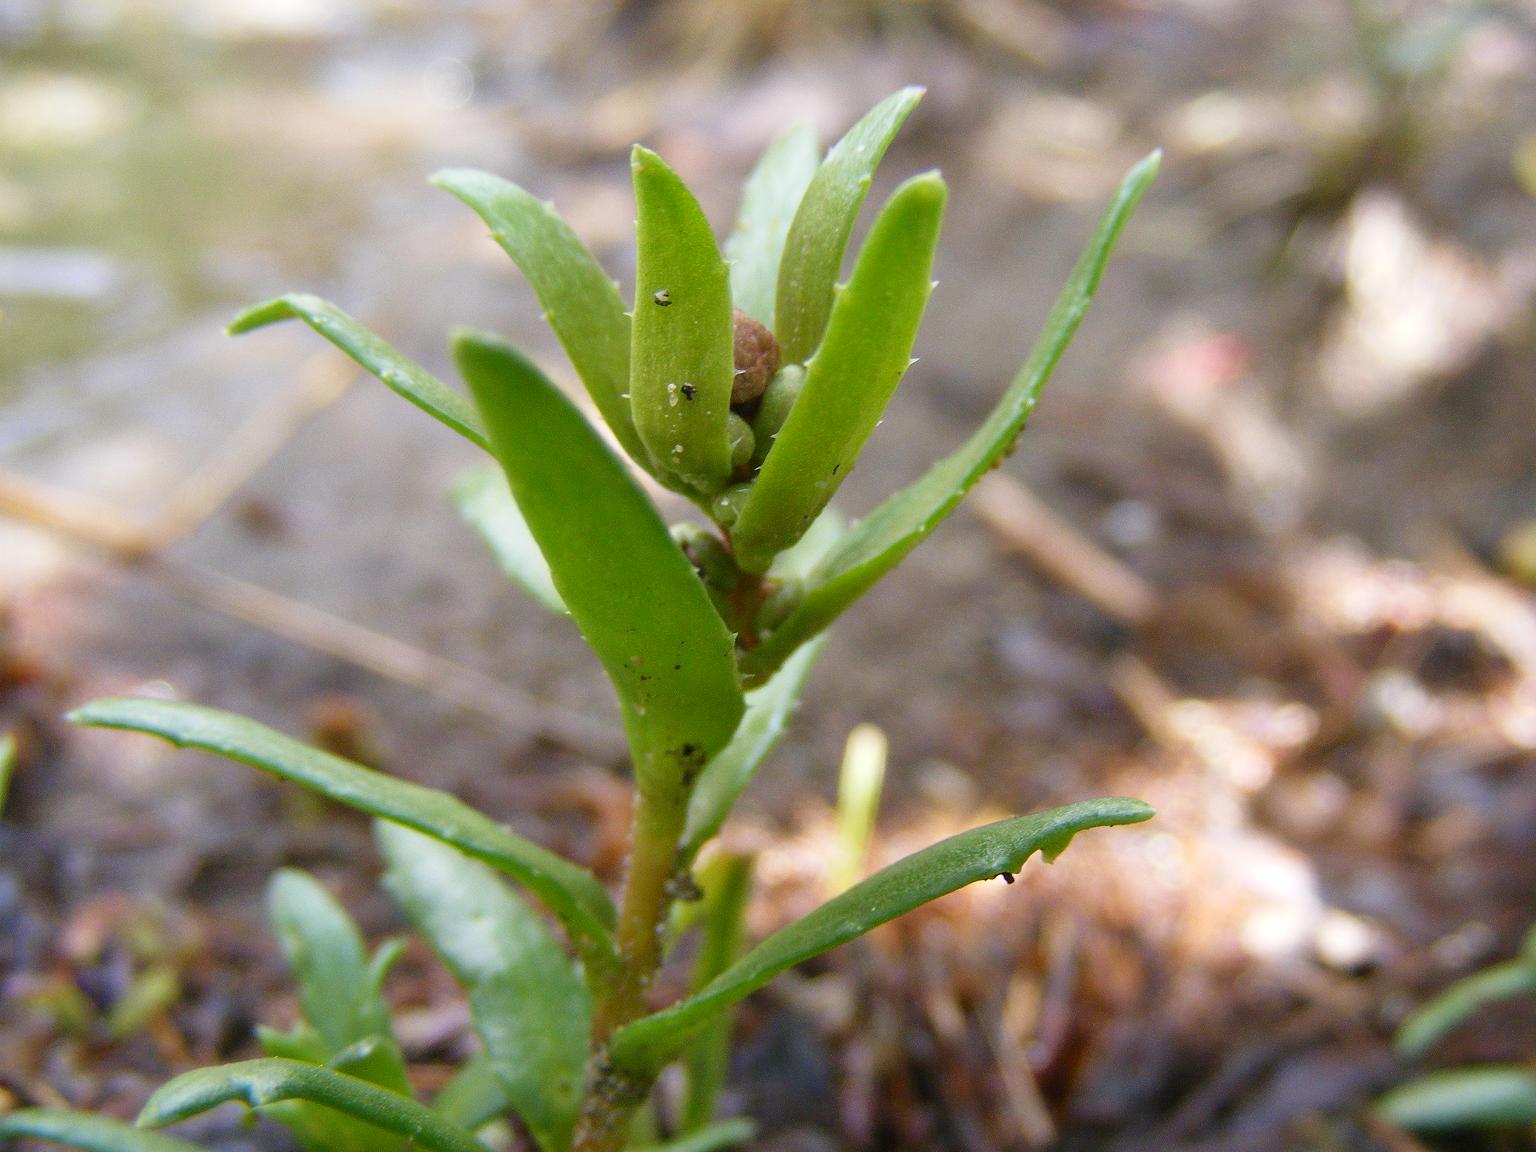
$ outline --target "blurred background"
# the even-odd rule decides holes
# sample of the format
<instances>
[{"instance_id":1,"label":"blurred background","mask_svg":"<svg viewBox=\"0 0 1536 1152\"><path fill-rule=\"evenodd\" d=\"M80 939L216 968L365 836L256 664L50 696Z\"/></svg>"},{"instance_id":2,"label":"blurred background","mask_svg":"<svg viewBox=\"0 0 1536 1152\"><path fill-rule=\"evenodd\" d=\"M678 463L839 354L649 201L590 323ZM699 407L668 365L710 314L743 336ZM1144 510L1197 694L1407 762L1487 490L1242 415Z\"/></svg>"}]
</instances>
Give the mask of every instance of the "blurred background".
<instances>
[{"instance_id":1,"label":"blurred background","mask_svg":"<svg viewBox=\"0 0 1536 1152\"><path fill-rule=\"evenodd\" d=\"M748 795L732 839L761 854L750 928L759 935L819 902L838 854L831 811L844 738L862 720L889 735L890 770L869 867L993 816L1113 792L1157 806L1153 824L1086 836L1055 866L968 890L786 978L745 1006L728 1104L763 1121L758 1147L774 1149L1418 1149L1366 1106L1409 1071L1391 1055L1391 1030L1432 991L1517 949L1536 897L1536 5L1326 0L497 0L0 0L0 725L20 739L0 836L0 1107L67 1104L128 1116L169 1073L250 1054L252 1022L289 1023L294 1009L260 902L271 869L293 863L317 872L378 937L400 926L379 894L367 825L243 769L127 736L68 730L62 712L102 693L153 691L238 710L394 772L447 788L615 880L628 813L617 714L580 638L508 586L448 495L474 452L293 325L230 341L221 328L245 304L293 288L328 296L446 375L445 333L458 322L504 331L572 381L528 287L468 211L425 181L441 165L485 167L550 198L621 283L634 276L628 145L643 140L680 170L723 235L740 181L776 130L808 118L828 143L882 95L911 82L929 92L888 155L870 203L917 169L942 166L953 192L920 356L840 502L855 516L963 439L1009 380L1121 173L1155 145L1166 161L1019 450L959 514L836 628L794 731ZM431 1085L472 1046L463 1004L424 948L413 948L389 986L416 1074ZM1476 1018L1435 1051L1435 1064L1536 1056L1536 1013L1518 1005ZM285 1134L217 1113L188 1128L211 1148L286 1149ZM1520 1136L1462 1133L1439 1148L1531 1148Z\"/></svg>"}]
</instances>

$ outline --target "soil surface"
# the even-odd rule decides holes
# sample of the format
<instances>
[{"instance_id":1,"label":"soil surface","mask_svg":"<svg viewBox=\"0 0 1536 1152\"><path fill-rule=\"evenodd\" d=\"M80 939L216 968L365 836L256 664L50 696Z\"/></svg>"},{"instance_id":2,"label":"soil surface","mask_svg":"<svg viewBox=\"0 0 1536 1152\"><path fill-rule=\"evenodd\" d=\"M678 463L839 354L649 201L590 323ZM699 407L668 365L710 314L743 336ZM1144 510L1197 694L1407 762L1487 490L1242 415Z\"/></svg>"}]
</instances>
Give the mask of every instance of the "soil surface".
<instances>
[{"instance_id":1,"label":"soil surface","mask_svg":"<svg viewBox=\"0 0 1536 1152\"><path fill-rule=\"evenodd\" d=\"M503 331L572 382L530 291L471 214L424 179L443 165L486 167L552 200L628 291L634 266L627 145L642 139L681 171L723 234L740 180L781 125L808 117L830 141L868 105L906 82L930 89L883 165L870 205L914 171L941 166L952 191L934 293L913 369L839 501L855 517L965 438L1009 380L1122 172L1154 146L1165 162L1019 449L961 511L836 627L791 735L748 792L729 838L759 853L750 929L758 937L819 902L837 849L831 809L844 739L858 722L886 731L891 761L870 867L995 816L1105 794L1140 796L1159 810L1147 826L1086 834L1055 864L968 889L785 977L744 1005L726 1110L757 1118L763 1149L1113 1150L1530 1149L1518 1134L1465 1132L1424 1144L1370 1114L1370 1101L1417 1070L1392 1055L1392 1030L1428 994L1517 950L1536 903L1536 9L1512 1L1458 23L1440 5L1408 4L1356 21L1343 4L1218 0L632 3L478 6L302 0L262 10L223 0L0 12L0 542L0 722L21 748L0 824L0 1107L67 1104L129 1117L169 1074L254 1054L253 1024L288 1025L296 1008L261 902L274 868L311 869L379 940L402 925L383 895L368 824L233 764L61 721L68 708L104 694L148 691L232 709L465 799L618 882L628 804L616 710L582 640L506 583L449 498L474 450L370 381L296 324L229 341L220 329L241 305L294 288L323 293L447 376L445 334L457 323ZM414 1075L429 1088L475 1045L457 989L416 943L388 985ZM1480 1014L1431 1053L1431 1066L1536 1059L1536 1006ZM218 1111L184 1128L212 1149L289 1149L285 1131ZM174 528L147 554L121 539L136 524ZM225 494L221 471L264 460Z\"/></svg>"}]
</instances>

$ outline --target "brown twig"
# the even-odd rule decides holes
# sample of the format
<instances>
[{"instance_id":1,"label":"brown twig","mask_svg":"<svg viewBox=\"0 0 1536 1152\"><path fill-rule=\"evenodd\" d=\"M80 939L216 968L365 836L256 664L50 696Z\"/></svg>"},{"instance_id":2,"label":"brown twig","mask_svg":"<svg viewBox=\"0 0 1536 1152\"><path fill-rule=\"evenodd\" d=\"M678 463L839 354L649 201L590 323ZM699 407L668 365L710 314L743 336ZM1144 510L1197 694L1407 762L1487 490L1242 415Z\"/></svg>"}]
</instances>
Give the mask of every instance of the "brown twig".
<instances>
[{"instance_id":1,"label":"brown twig","mask_svg":"<svg viewBox=\"0 0 1536 1152\"><path fill-rule=\"evenodd\" d=\"M1117 620L1136 625L1152 617L1159 599L1154 587L1058 516L1018 482L995 472L979 481L970 496L969 506L993 530L1004 549L1022 556L1038 569L1086 599Z\"/></svg>"}]
</instances>

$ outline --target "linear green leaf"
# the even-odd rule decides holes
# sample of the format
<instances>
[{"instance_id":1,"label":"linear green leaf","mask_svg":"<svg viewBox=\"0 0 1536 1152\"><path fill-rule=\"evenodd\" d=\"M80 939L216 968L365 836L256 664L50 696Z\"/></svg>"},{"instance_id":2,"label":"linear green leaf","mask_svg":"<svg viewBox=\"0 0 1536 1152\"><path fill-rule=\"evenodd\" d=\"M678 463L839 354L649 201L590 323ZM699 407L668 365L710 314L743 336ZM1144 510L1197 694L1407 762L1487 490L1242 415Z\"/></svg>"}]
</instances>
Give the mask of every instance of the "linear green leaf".
<instances>
[{"instance_id":1,"label":"linear green leaf","mask_svg":"<svg viewBox=\"0 0 1536 1152\"><path fill-rule=\"evenodd\" d=\"M1057 300L1027 361L981 427L956 451L936 464L914 484L890 497L843 537L806 580L806 593L787 621L742 660L742 674L752 681L776 668L798 645L819 632L895 566L955 508L974 483L1010 451L1089 306L1115 242L1157 172L1161 153L1152 153L1130 171Z\"/></svg>"},{"instance_id":2,"label":"linear green leaf","mask_svg":"<svg viewBox=\"0 0 1536 1152\"><path fill-rule=\"evenodd\" d=\"M705 901L703 930L690 982L691 991L698 992L731 966L740 953L745 906L750 891L753 861L750 856L721 854L712 858L698 877ZM719 1095L726 1082L731 1046L732 1010L719 1011L695 1036L686 1053L687 1089L681 1120L682 1131L689 1133L706 1130L714 1117Z\"/></svg>"},{"instance_id":3,"label":"linear green leaf","mask_svg":"<svg viewBox=\"0 0 1536 1152\"><path fill-rule=\"evenodd\" d=\"M767 684L745 695L746 711L730 743L706 764L691 794L679 858L684 865L691 863L705 843L718 833L743 790L782 737L800 701L806 683L822 646L818 641L803 646Z\"/></svg>"},{"instance_id":4,"label":"linear green leaf","mask_svg":"<svg viewBox=\"0 0 1536 1152\"><path fill-rule=\"evenodd\" d=\"M636 434L627 398L630 348L630 324L617 283L610 278L552 206L506 180L476 170L456 169L435 173L431 182L462 200L488 224L493 237L527 277L545 311L545 317L561 343L599 412L627 453L644 466L648 459Z\"/></svg>"},{"instance_id":5,"label":"linear green leaf","mask_svg":"<svg viewBox=\"0 0 1536 1152\"><path fill-rule=\"evenodd\" d=\"M546 561L510 491L504 474L495 465L473 466L460 476L453 489L453 496L461 516L486 542L504 571L536 601L551 611L565 616L569 613L555 586Z\"/></svg>"},{"instance_id":6,"label":"linear green leaf","mask_svg":"<svg viewBox=\"0 0 1536 1152\"><path fill-rule=\"evenodd\" d=\"M632 327L630 402L634 423L660 475L671 478L689 492L708 497L725 486L732 472L727 422L734 371L732 318L728 271L702 209L678 176L654 153L637 146L631 160L637 212L637 285Z\"/></svg>"},{"instance_id":7,"label":"linear green leaf","mask_svg":"<svg viewBox=\"0 0 1536 1152\"><path fill-rule=\"evenodd\" d=\"M875 221L847 285L837 292L824 339L808 364L801 392L765 461L731 533L737 560L747 571L765 572L775 555L798 540L825 507L850 472L910 364L913 345L932 286L931 273L946 197L945 184L936 172L909 179L892 194Z\"/></svg>"},{"instance_id":8,"label":"linear green leaf","mask_svg":"<svg viewBox=\"0 0 1536 1152\"><path fill-rule=\"evenodd\" d=\"M1376 1103L1376 1110L1394 1124L1411 1131L1427 1132L1479 1127L1513 1127L1536 1123L1536 1069L1514 1065L1487 1065L1435 1072L1409 1082L1389 1092Z\"/></svg>"},{"instance_id":9,"label":"linear green leaf","mask_svg":"<svg viewBox=\"0 0 1536 1152\"><path fill-rule=\"evenodd\" d=\"M407 1152L409 1141L342 1112L302 1099L289 1099L262 1107L262 1114L288 1127L306 1152ZM283 1051L292 1040L305 1038L301 1031L284 1038L269 1031L262 1034L263 1051L269 1056L297 1059L301 1063L323 1064L326 1068L366 1082L408 1099L412 1097L403 1054L391 1038L374 1035L348 1046L328 1058L317 1061ZM323 1044L312 1030L308 1036Z\"/></svg>"},{"instance_id":10,"label":"linear green leaf","mask_svg":"<svg viewBox=\"0 0 1536 1152\"><path fill-rule=\"evenodd\" d=\"M1536 996L1536 960L1521 958L1491 967L1460 980L1416 1011L1403 1023L1396 1036L1395 1045L1399 1054L1409 1058L1421 1055L1443 1036L1487 1005L1516 996Z\"/></svg>"},{"instance_id":11,"label":"linear green leaf","mask_svg":"<svg viewBox=\"0 0 1536 1152\"><path fill-rule=\"evenodd\" d=\"M364 944L358 929L331 894L310 875L295 869L282 869L273 875L267 890L268 913L296 981L304 1017L327 1043L328 1056L369 1035L386 1034L389 1026L387 1010L369 985Z\"/></svg>"},{"instance_id":12,"label":"linear green leaf","mask_svg":"<svg viewBox=\"0 0 1536 1152\"><path fill-rule=\"evenodd\" d=\"M1073 804L1042 813L1004 820L953 836L892 864L769 937L703 989L682 1002L619 1030L611 1041L610 1054L616 1064L640 1074L654 1074L684 1048L692 1036L716 1014L750 994L784 970L849 941L890 920L971 883L1020 870L1027 859L1037 851L1052 861L1080 830L1135 823L1151 818L1153 809L1134 799L1108 798Z\"/></svg>"},{"instance_id":13,"label":"linear green leaf","mask_svg":"<svg viewBox=\"0 0 1536 1152\"><path fill-rule=\"evenodd\" d=\"M782 256L789 229L800 203L818 167L819 153L814 125L798 124L783 132L770 143L745 183L734 230L724 244L724 253L730 264L732 304L772 330L773 326L776 287Z\"/></svg>"},{"instance_id":14,"label":"linear green leaf","mask_svg":"<svg viewBox=\"0 0 1536 1152\"><path fill-rule=\"evenodd\" d=\"M489 448L484 428L470 400L420 367L343 310L317 296L294 293L273 299L247 309L227 327L228 334L237 335L287 319L300 319L402 397L480 447Z\"/></svg>"},{"instance_id":15,"label":"linear green leaf","mask_svg":"<svg viewBox=\"0 0 1536 1152\"><path fill-rule=\"evenodd\" d=\"M853 225L876 170L892 138L923 95L923 89L909 86L874 106L829 152L805 192L788 233L776 285L775 331L785 363L803 363L816 351L831 310L835 286Z\"/></svg>"},{"instance_id":16,"label":"linear green leaf","mask_svg":"<svg viewBox=\"0 0 1536 1152\"><path fill-rule=\"evenodd\" d=\"M569 1144L579 1105L591 1018L591 999L575 968L542 921L486 866L435 840L392 824L378 823L375 834L386 862L385 887L468 992L473 1019L492 1067L509 1101L546 1152L562 1152Z\"/></svg>"},{"instance_id":17,"label":"linear green leaf","mask_svg":"<svg viewBox=\"0 0 1536 1152\"><path fill-rule=\"evenodd\" d=\"M507 474L511 490L548 564L562 600L608 673L622 705L640 787L675 788L685 772L694 770L729 741L744 707L735 671L733 641L693 568L671 536L652 503L571 402L517 351L493 336L462 332L454 339L454 354L489 426L494 451Z\"/></svg>"},{"instance_id":18,"label":"linear green leaf","mask_svg":"<svg viewBox=\"0 0 1536 1152\"><path fill-rule=\"evenodd\" d=\"M630 1152L713 1152L747 1142L755 1135L756 1127L752 1121L745 1119L733 1119L713 1124L699 1130L666 1142L635 1147Z\"/></svg>"},{"instance_id":19,"label":"linear green leaf","mask_svg":"<svg viewBox=\"0 0 1536 1152\"><path fill-rule=\"evenodd\" d=\"M470 1057L438 1092L431 1107L445 1119L469 1131L477 1131L486 1124L506 1114L511 1108L511 1102L487 1055L481 1051Z\"/></svg>"},{"instance_id":20,"label":"linear green leaf","mask_svg":"<svg viewBox=\"0 0 1536 1152\"><path fill-rule=\"evenodd\" d=\"M70 720L81 725L137 731L236 760L307 787L343 805L410 827L448 843L504 872L534 892L582 944L589 962L613 955L610 930L616 915L608 893L589 872L499 825L452 795L385 775L314 748L245 717L188 703L140 698L112 698L93 702L71 713Z\"/></svg>"},{"instance_id":21,"label":"linear green leaf","mask_svg":"<svg viewBox=\"0 0 1536 1152\"><path fill-rule=\"evenodd\" d=\"M161 1127L194 1116L226 1102L242 1102L255 1110L297 1099L321 1105L402 1136L434 1152L485 1152L485 1147L468 1132L449 1123L428 1108L408 1098L331 1069L284 1059L264 1058L197 1070L173 1079L152 1095L137 1120L141 1127Z\"/></svg>"},{"instance_id":22,"label":"linear green leaf","mask_svg":"<svg viewBox=\"0 0 1536 1152\"><path fill-rule=\"evenodd\" d=\"M93 1152L204 1152L199 1146L158 1133L145 1131L119 1121L88 1113L59 1109L21 1109L0 1117L0 1139L28 1138L50 1141Z\"/></svg>"}]
</instances>

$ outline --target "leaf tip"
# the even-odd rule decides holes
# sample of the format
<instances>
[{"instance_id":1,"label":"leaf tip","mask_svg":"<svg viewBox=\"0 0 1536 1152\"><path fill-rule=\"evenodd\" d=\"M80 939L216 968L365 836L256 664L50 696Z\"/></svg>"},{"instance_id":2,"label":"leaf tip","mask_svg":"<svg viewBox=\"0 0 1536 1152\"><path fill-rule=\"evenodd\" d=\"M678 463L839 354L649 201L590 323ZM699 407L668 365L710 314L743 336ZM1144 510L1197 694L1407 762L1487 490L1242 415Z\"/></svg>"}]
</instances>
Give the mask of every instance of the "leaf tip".
<instances>
[{"instance_id":1,"label":"leaf tip","mask_svg":"<svg viewBox=\"0 0 1536 1152\"><path fill-rule=\"evenodd\" d=\"M291 318L294 314L291 302L288 296L281 296L261 302L246 309L233 318L225 328L226 335L235 336L275 323Z\"/></svg>"},{"instance_id":2,"label":"leaf tip","mask_svg":"<svg viewBox=\"0 0 1536 1152\"><path fill-rule=\"evenodd\" d=\"M1159 173L1163 157L1163 151L1160 147L1154 149L1134 165L1127 174L1123 185L1128 189L1133 189L1138 197L1153 182Z\"/></svg>"},{"instance_id":3,"label":"leaf tip","mask_svg":"<svg viewBox=\"0 0 1536 1152\"><path fill-rule=\"evenodd\" d=\"M472 184L485 175L477 170L464 168L445 168L435 172L428 177L428 184L462 198Z\"/></svg>"},{"instance_id":4,"label":"leaf tip","mask_svg":"<svg viewBox=\"0 0 1536 1152\"><path fill-rule=\"evenodd\" d=\"M656 152L638 143L631 148L631 167L633 171L638 172L658 167L665 168L665 163Z\"/></svg>"},{"instance_id":5,"label":"leaf tip","mask_svg":"<svg viewBox=\"0 0 1536 1152\"><path fill-rule=\"evenodd\" d=\"M103 706L108 701L96 700L71 710L63 717L67 723L82 727L88 727L101 726L105 717Z\"/></svg>"}]
</instances>

